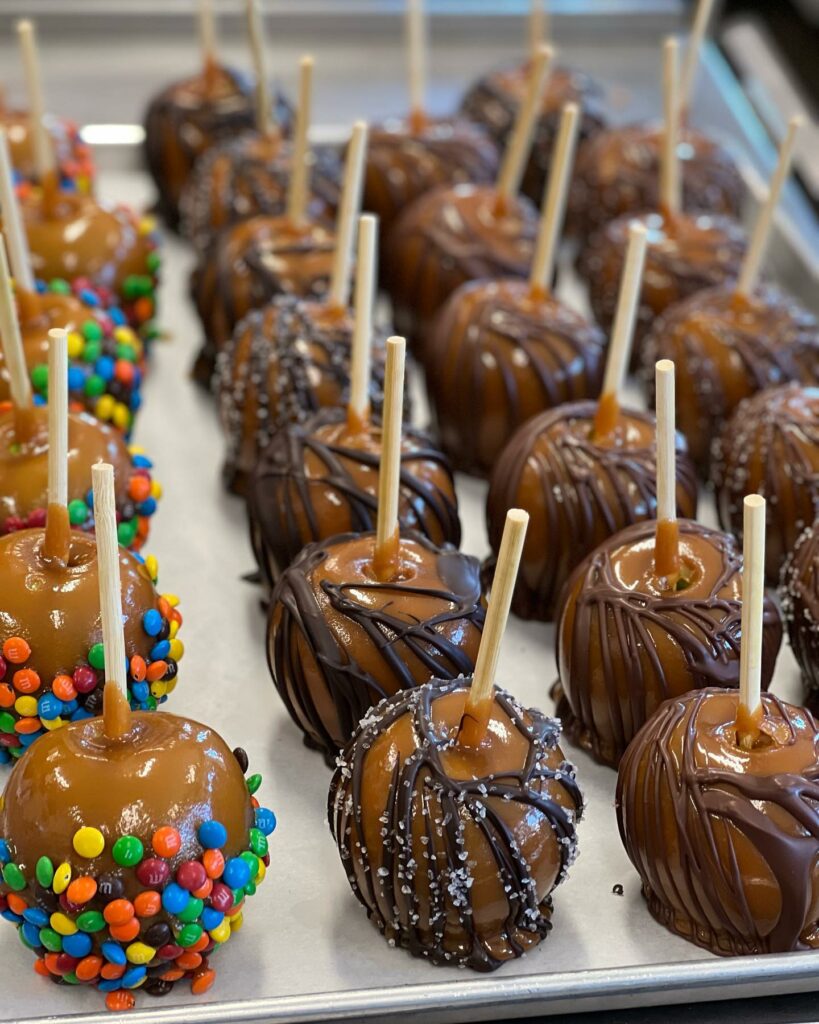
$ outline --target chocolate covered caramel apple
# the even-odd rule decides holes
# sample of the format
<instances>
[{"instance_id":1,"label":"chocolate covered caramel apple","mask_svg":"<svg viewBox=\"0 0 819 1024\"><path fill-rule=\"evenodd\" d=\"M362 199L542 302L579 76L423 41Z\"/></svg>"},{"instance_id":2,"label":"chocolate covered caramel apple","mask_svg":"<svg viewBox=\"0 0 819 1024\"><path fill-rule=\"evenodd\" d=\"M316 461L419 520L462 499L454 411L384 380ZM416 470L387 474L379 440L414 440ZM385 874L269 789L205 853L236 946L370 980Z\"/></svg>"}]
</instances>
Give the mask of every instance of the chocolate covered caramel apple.
<instances>
[{"instance_id":1,"label":"chocolate covered caramel apple","mask_svg":"<svg viewBox=\"0 0 819 1024\"><path fill-rule=\"evenodd\" d=\"M392 300L396 327L420 345L425 339L435 315L458 286L478 278L527 277L531 266L538 223L537 211L529 199L517 194L551 51L544 49L531 64L527 99L520 109L516 131L506 151L495 185L462 184L451 187L439 187L420 197L398 218L385 244L385 286Z\"/></svg>"},{"instance_id":2,"label":"chocolate covered caramel apple","mask_svg":"<svg viewBox=\"0 0 819 1024\"><path fill-rule=\"evenodd\" d=\"M812 524L819 513L819 389L792 384L766 390L741 402L715 441L711 471L716 493L718 516L723 527L742 537L742 498L748 493L759 493L767 499L766 579L771 586L777 584L782 566L803 530Z\"/></svg>"},{"instance_id":3,"label":"chocolate covered caramel apple","mask_svg":"<svg viewBox=\"0 0 819 1024\"><path fill-rule=\"evenodd\" d=\"M683 519L679 523L680 574L673 586L655 571L655 522L640 522L612 536L578 565L566 585L557 629L558 713L568 737L602 763L615 767L634 736L664 700L711 686L738 687L741 638L741 552L732 536ZM765 609L762 684L767 690L781 642L782 623L775 605L769 601Z\"/></svg>"},{"instance_id":4,"label":"chocolate covered caramel apple","mask_svg":"<svg viewBox=\"0 0 819 1024\"><path fill-rule=\"evenodd\" d=\"M487 476L514 431L531 416L562 403L597 396L601 386L605 338L601 330L554 297L551 286L579 120L578 107L566 105L556 143L559 152L554 158L528 282L507 278L479 280L461 285L447 302L432 329L423 350L428 392L443 448L458 469Z\"/></svg>"},{"instance_id":5,"label":"chocolate covered caramel apple","mask_svg":"<svg viewBox=\"0 0 819 1024\"><path fill-rule=\"evenodd\" d=\"M760 739L747 751L736 741L740 695L735 690L705 689L677 697L663 704L632 741L620 765L616 801L619 829L627 853L638 872L650 913L663 925L688 940L719 955L776 953L819 947L816 923L819 900L819 821L815 812L819 794L819 730L811 714L770 694L761 695Z\"/></svg>"},{"instance_id":6,"label":"chocolate covered caramel apple","mask_svg":"<svg viewBox=\"0 0 819 1024\"><path fill-rule=\"evenodd\" d=\"M801 671L807 705L815 711L819 706L819 532L814 524L801 534L783 568L779 591L781 607L792 651Z\"/></svg>"}]
</instances>

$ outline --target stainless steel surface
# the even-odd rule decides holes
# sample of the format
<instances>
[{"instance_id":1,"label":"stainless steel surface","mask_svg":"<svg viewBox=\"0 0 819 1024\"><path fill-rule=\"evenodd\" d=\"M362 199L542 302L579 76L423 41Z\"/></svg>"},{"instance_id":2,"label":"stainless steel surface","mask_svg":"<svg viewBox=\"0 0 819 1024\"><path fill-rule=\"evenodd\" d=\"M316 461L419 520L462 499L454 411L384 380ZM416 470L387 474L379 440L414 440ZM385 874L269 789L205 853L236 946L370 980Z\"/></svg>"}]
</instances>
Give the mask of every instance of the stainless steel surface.
<instances>
[{"instance_id":1,"label":"stainless steel surface","mask_svg":"<svg viewBox=\"0 0 819 1024\"><path fill-rule=\"evenodd\" d=\"M217 983L205 997L194 999L183 989L161 1001L141 994L138 1009L123 1018L136 1024L321 1021L473 1021L812 990L819 987L815 956L809 954L725 960L716 958L669 934L651 919L639 894L639 883L619 843L612 804L614 773L569 748L590 804L580 832L580 859L555 895L554 932L534 953L488 977L430 966L384 944L352 897L324 820L328 774L321 760L302 746L270 683L264 657L263 622L256 589L240 579L252 565L241 503L225 495L218 480L223 443L212 404L186 377L200 333L186 295L191 254L179 241L169 238L164 262L163 321L172 338L158 347L136 438L152 455L166 492L148 548L159 556L161 586L179 592L186 619L180 684L168 709L199 718L218 728L228 741L246 746L254 770L265 775L260 796L279 816L267 879L248 905L244 929L214 959ZM1 921L0 1020L44 1024L58 1016L75 1024L111 1019L98 992L59 988L31 974L31 956ZM378 91L360 82L351 50L325 57L319 119L343 123L362 113L375 116L403 106L399 55L382 53L366 78L379 81ZM748 131L747 113L721 65L712 58L698 89L695 119L732 138L753 182L771 159L761 135ZM552 627L512 620L504 649L500 680L526 702L550 709L548 690L555 675ZM600 45L570 54L609 81L626 81L614 94L621 117L656 111L655 52L639 46L627 53ZM815 253L800 231L806 224L796 195L791 194L776 246L788 284L809 300L816 285ZM66 86L64 99L94 110L96 99L116 107L100 83L119 66L126 72L122 102L139 75L111 52L102 56L101 68L82 70L82 83ZM436 104L447 106L470 73L514 53L490 53L485 45L477 57L457 49L436 83ZM463 512L465 549L482 557L487 550L483 518L484 484L463 477L458 483ZM142 206L151 200L150 184L139 172L108 170L100 178L101 195ZM797 674L790 652L783 650L774 687L784 698L798 698ZM188 62L140 52L138 67L153 66L151 83ZM68 81L72 50L66 45L48 68L54 83ZM582 309L586 298L565 265L560 286L565 297ZM611 891L617 882L625 887L623 897Z\"/></svg>"}]
</instances>

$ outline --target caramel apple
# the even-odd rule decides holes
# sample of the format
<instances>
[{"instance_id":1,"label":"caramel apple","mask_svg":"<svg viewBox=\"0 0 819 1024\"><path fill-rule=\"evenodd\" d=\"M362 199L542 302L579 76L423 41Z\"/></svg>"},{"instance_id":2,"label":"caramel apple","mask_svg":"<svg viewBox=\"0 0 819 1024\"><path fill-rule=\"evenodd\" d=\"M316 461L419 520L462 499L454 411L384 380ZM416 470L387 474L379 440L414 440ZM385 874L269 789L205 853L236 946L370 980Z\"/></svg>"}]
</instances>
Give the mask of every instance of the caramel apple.
<instances>
[{"instance_id":1,"label":"caramel apple","mask_svg":"<svg viewBox=\"0 0 819 1024\"><path fill-rule=\"evenodd\" d=\"M57 167L60 187L70 191L89 194L93 191L95 169L89 146L82 141L78 127L74 122L66 118L52 116L47 119L46 126ZM31 117L28 111L6 107L0 97L0 126L6 133L8 140L18 188L23 195L38 178L35 157L34 133L31 128Z\"/></svg>"},{"instance_id":2,"label":"caramel apple","mask_svg":"<svg viewBox=\"0 0 819 1024\"><path fill-rule=\"evenodd\" d=\"M602 763L615 768L631 740L664 700L711 686L738 687L741 639L741 552L732 536L684 519L679 524L680 575L673 581L658 576L655 565L655 522L640 522L612 536L579 564L566 584L556 633L559 680L556 689L557 711L568 737ZM766 689L771 679L782 636L782 623L774 602L768 601L765 608L762 684Z\"/></svg>"}]
</instances>

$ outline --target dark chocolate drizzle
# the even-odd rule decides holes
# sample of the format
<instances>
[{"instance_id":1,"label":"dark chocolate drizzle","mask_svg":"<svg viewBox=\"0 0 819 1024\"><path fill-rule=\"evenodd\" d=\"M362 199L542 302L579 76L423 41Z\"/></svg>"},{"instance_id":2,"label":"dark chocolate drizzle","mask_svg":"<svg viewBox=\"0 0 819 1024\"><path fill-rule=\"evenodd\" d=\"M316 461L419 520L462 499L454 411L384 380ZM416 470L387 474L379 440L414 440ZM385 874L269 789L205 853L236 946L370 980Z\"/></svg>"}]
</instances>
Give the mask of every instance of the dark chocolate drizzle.
<instances>
[{"instance_id":1,"label":"dark chocolate drizzle","mask_svg":"<svg viewBox=\"0 0 819 1024\"><path fill-rule=\"evenodd\" d=\"M589 437L598 403L587 401L562 405L532 418L518 430L502 453L491 476L487 502L487 526L492 549L496 557L508 508L524 507L532 519L511 607L521 618L554 619L561 591L572 570L600 541L635 522L656 517L656 444L640 448L599 444ZM679 515L692 519L696 513L697 481L683 438L678 435L676 464ZM521 489L524 469L536 466L540 487L535 501L526 501ZM654 417L649 413L627 410L628 418L654 426ZM552 556L544 560L539 542L533 539L543 532ZM490 575L495 566L491 558L487 568Z\"/></svg>"},{"instance_id":2,"label":"dark chocolate drizzle","mask_svg":"<svg viewBox=\"0 0 819 1024\"><path fill-rule=\"evenodd\" d=\"M734 415L714 442L712 457L712 477L716 492L718 514L721 525L743 539L743 500L748 493L760 493L766 498L766 579L770 585L778 584L782 567L799 536L819 515L819 389L791 384L762 392L740 403Z\"/></svg>"},{"instance_id":3,"label":"dark chocolate drizzle","mask_svg":"<svg viewBox=\"0 0 819 1024\"><path fill-rule=\"evenodd\" d=\"M709 596L690 598L683 590L660 595L623 587L612 563L612 551L651 539L657 527L654 521L639 522L615 535L577 567L564 589L566 599L556 633L556 656L561 678L553 693L558 701L557 712L571 741L589 750L596 760L615 768L632 738L659 704L681 692L713 686L738 688L739 684L739 656L741 640L741 601L720 596L720 592L741 574L742 556L734 537L688 520L679 520L680 537L699 535L721 556L721 568L710 582ZM782 622L774 602L765 598L763 617L762 687L768 689L782 638ZM657 640L660 636L680 651L687 666L682 679L670 677ZM565 616L573 609L574 617L568 652L563 645ZM607 699L606 733L600 734L601 697ZM589 637L599 638L599 656L593 658ZM593 681L602 679L605 693L601 694Z\"/></svg>"},{"instance_id":4,"label":"dark chocolate drizzle","mask_svg":"<svg viewBox=\"0 0 819 1024\"><path fill-rule=\"evenodd\" d=\"M783 569L780 590L782 612L785 619L792 651L801 670L807 698L812 709L819 706L819 531L815 525L802 533Z\"/></svg>"},{"instance_id":5,"label":"dark chocolate drizzle","mask_svg":"<svg viewBox=\"0 0 819 1024\"><path fill-rule=\"evenodd\" d=\"M788 705L772 694L762 694L766 715L788 731L784 747L807 746L805 761L797 770L766 775L720 767L715 758L706 766L696 765L695 745L706 741L698 720L707 701L718 699L725 691L703 690L664 703L626 751L619 772L616 801L619 830L628 855L640 875L651 914L668 928L715 953L725 955L770 953L817 948L816 919L807 919L816 896L819 849L819 736L816 723L808 711ZM756 918L748 896L742 866L751 855L770 870L782 901L781 912L772 927ZM740 836L753 852L737 842ZM733 722L725 721L726 734ZM678 726L682 736L673 737ZM637 826L637 813L644 827Z\"/></svg>"},{"instance_id":6,"label":"dark chocolate drizzle","mask_svg":"<svg viewBox=\"0 0 819 1024\"><path fill-rule=\"evenodd\" d=\"M484 619L479 561L447 545L439 548L416 534L411 538L435 559L437 586L421 587L411 579L386 582L357 580L340 586L323 579L319 586L332 608L362 630L383 661L383 672L377 677L360 666L350 643L346 644L330 629L309 577L330 558L342 558L344 544L362 535L348 534L306 546L280 578L271 598L267 637L268 664L277 689L293 721L302 728L299 714L309 723L309 739L323 751L329 764L369 709L380 700L400 690L413 688L432 678L451 679L473 671L473 659L461 648L471 626L482 631ZM296 644L296 636L301 635L314 656L338 716L342 738L333 737L305 681L305 675ZM412 601L419 596L440 601L440 612L423 621L412 614ZM365 607L356 596L364 591L384 595L379 608ZM424 675L417 679L406 659L409 653L419 661ZM454 640L445 634L460 623Z\"/></svg>"},{"instance_id":7,"label":"dark chocolate drizzle","mask_svg":"<svg viewBox=\"0 0 819 1024\"><path fill-rule=\"evenodd\" d=\"M328 539L327 531L312 500L318 489L328 492L349 509L350 531L367 532L376 528L377 492L362 487L351 471L353 465L365 466L374 471L370 479L376 488L380 453L341 443L330 443L315 435L321 427L346 421L347 413L342 407L322 410L303 423L279 428L261 453L249 484L247 506L252 546L265 581L270 588L307 543ZM405 427L402 441L399 519L402 530L414 530L433 542L460 546L461 528L449 462L423 432ZM306 476L305 465L308 454L318 459L324 468L319 475ZM439 478L449 483L451 494L441 489Z\"/></svg>"},{"instance_id":8,"label":"dark chocolate drizzle","mask_svg":"<svg viewBox=\"0 0 819 1024\"><path fill-rule=\"evenodd\" d=\"M524 809L539 832L553 834L559 847L560 869L554 885L560 884L576 857L576 822L583 814L583 798L576 782L574 766L564 760L555 769L546 762L552 751L561 756L559 745L560 723L534 710L524 710L506 691L495 690L495 701L527 744L525 761L520 770L489 774L469 780L455 779L447 772L442 754L455 742L433 728L432 707L438 698L470 686L471 678L445 682L437 680L412 691L400 693L375 707L340 757L329 791L328 819L352 890L376 926L388 940L437 965L460 965L484 972L495 970L506 960L521 956L533 943L544 938L551 929L552 898L549 892L538 899L536 879L502 808ZM362 793L366 757L373 743L405 714L411 716L418 749L402 763L396 763L382 815L381 869L372 868L372 851L363 848L364 808ZM502 932L503 950L494 949L475 918L477 891L464 837L466 824L478 830L488 849L498 878L507 893L508 914ZM430 913L424 918L416 880L426 875ZM424 834L418 843L412 839L419 801L423 809ZM384 917L378 899L395 909L390 920ZM566 808L554 798L560 789L574 807ZM365 889L357 882L356 864L366 879Z\"/></svg>"},{"instance_id":9,"label":"dark chocolate drizzle","mask_svg":"<svg viewBox=\"0 0 819 1024\"><path fill-rule=\"evenodd\" d=\"M495 282L477 281L464 286L452 297L438 319L425 352L428 394L436 416L442 446L459 470L488 476L505 444L521 424L535 414L567 402L596 397L601 387L606 339L601 330L558 302L532 300L528 283L508 280Z\"/></svg>"}]
</instances>

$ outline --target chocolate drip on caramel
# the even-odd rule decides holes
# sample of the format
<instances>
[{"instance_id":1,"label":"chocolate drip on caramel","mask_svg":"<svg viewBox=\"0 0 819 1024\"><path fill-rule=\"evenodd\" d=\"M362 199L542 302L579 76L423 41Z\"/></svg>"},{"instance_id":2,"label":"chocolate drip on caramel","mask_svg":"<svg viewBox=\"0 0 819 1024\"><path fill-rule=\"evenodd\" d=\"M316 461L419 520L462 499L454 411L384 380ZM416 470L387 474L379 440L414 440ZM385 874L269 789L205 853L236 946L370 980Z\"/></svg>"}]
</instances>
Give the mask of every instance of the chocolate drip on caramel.
<instances>
[{"instance_id":1,"label":"chocolate drip on caramel","mask_svg":"<svg viewBox=\"0 0 819 1024\"><path fill-rule=\"evenodd\" d=\"M376 526L378 476L380 463L381 431L378 421L366 425L360 433L352 435L346 431L347 412L341 407L321 411L304 423L279 429L259 457L248 491L248 512L254 553L269 588L308 542L323 540L336 533L373 531ZM408 427L402 437L399 521L402 528L417 531L433 543L460 545L461 529L451 469L445 456L435 449L427 435Z\"/></svg>"},{"instance_id":2,"label":"chocolate drip on caramel","mask_svg":"<svg viewBox=\"0 0 819 1024\"><path fill-rule=\"evenodd\" d=\"M762 392L741 403L714 443L712 469L720 524L741 539L743 531L742 504L745 494L758 493L766 497L766 581L772 585L778 583L782 566L803 530L812 524L819 513L819 390L791 384Z\"/></svg>"},{"instance_id":3,"label":"chocolate drip on caramel","mask_svg":"<svg viewBox=\"0 0 819 1024\"><path fill-rule=\"evenodd\" d=\"M563 405L532 418L520 428L503 451L492 474L487 499L487 524L491 548L497 554L508 507L523 507L531 516L512 606L514 612L524 618L554 619L562 587L577 564L594 548L627 525L656 516L656 450L654 417L649 413L621 410L613 437L599 442L591 436L598 403L589 401ZM677 440L678 511L689 519L695 514L697 494L696 476L681 436Z\"/></svg>"},{"instance_id":4,"label":"chocolate drip on caramel","mask_svg":"<svg viewBox=\"0 0 819 1024\"><path fill-rule=\"evenodd\" d=\"M656 522L636 523L599 547L575 571L564 589L564 603L556 636L560 680L554 693L558 700L557 712L571 740L589 750L597 761L616 767L631 739L662 701L692 690L711 686L739 687L739 656L741 640L741 553L733 537L688 520L678 520L682 589L664 590L659 580L651 580ZM782 637L782 622L773 601L764 604L762 686L769 686Z\"/></svg>"},{"instance_id":5,"label":"chocolate drip on caramel","mask_svg":"<svg viewBox=\"0 0 819 1024\"><path fill-rule=\"evenodd\" d=\"M783 568L780 592L782 612L785 619L792 651L801 670L808 703L812 710L819 709L819 532L815 524L799 537L791 555Z\"/></svg>"},{"instance_id":6,"label":"chocolate drip on caramel","mask_svg":"<svg viewBox=\"0 0 819 1024\"><path fill-rule=\"evenodd\" d=\"M402 538L399 573L393 581L379 582L372 571L373 534L349 534L307 546L280 578L272 596L268 632L268 663L276 686L292 718L330 761L350 736L363 715L382 698L435 678L453 678L472 671L484 620L479 561L448 546L439 548L417 535Z\"/></svg>"},{"instance_id":7,"label":"chocolate drip on caramel","mask_svg":"<svg viewBox=\"0 0 819 1024\"><path fill-rule=\"evenodd\" d=\"M732 284L702 291L669 308L654 324L643 345L643 378L653 404L654 364L658 359L669 358L676 364L677 425L687 439L692 457L706 475L709 468L712 442L741 401L765 389L796 381L807 384L819 383L819 325L814 315L777 287L761 284L749 298L738 294Z\"/></svg>"},{"instance_id":8,"label":"chocolate drip on caramel","mask_svg":"<svg viewBox=\"0 0 819 1024\"><path fill-rule=\"evenodd\" d=\"M736 743L737 692L711 689L666 702L637 736L622 760L617 789L618 824L627 853L641 876L644 894L654 917L671 930L719 955L783 952L819 947L816 923L819 900L819 734L811 714L764 693L763 742L749 752L742 752Z\"/></svg>"},{"instance_id":9,"label":"chocolate drip on caramel","mask_svg":"<svg viewBox=\"0 0 819 1024\"><path fill-rule=\"evenodd\" d=\"M487 972L520 955L544 938L551 928L552 889L562 881L576 856L576 820L583 812L583 802L572 765L566 762L558 744L560 725L534 710L524 710L504 691L496 690L491 715L499 724L498 737L489 730L483 751L472 758L457 750L458 709L462 712L471 679L434 682L381 703L361 724L361 729L339 758L329 795L329 823L353 892L386 939L436 964L456 964Z\"/></svg>"},{"instance_id":10,"label":"chocolate drip on caramel","mask_svg":"<svg viewBox=\"0 0 819 1024\"><path fill-rule=\"evenodd\" d=\"M428 389L443 447L459 470L487 476L506 443L520 425L537 414L560 404L598 396L602 380L605 338L601 330L552 298L533 296L528 281L506 280L473 282L460 288L443 310L424 352Z\"/></svg>"}]
</instances>

